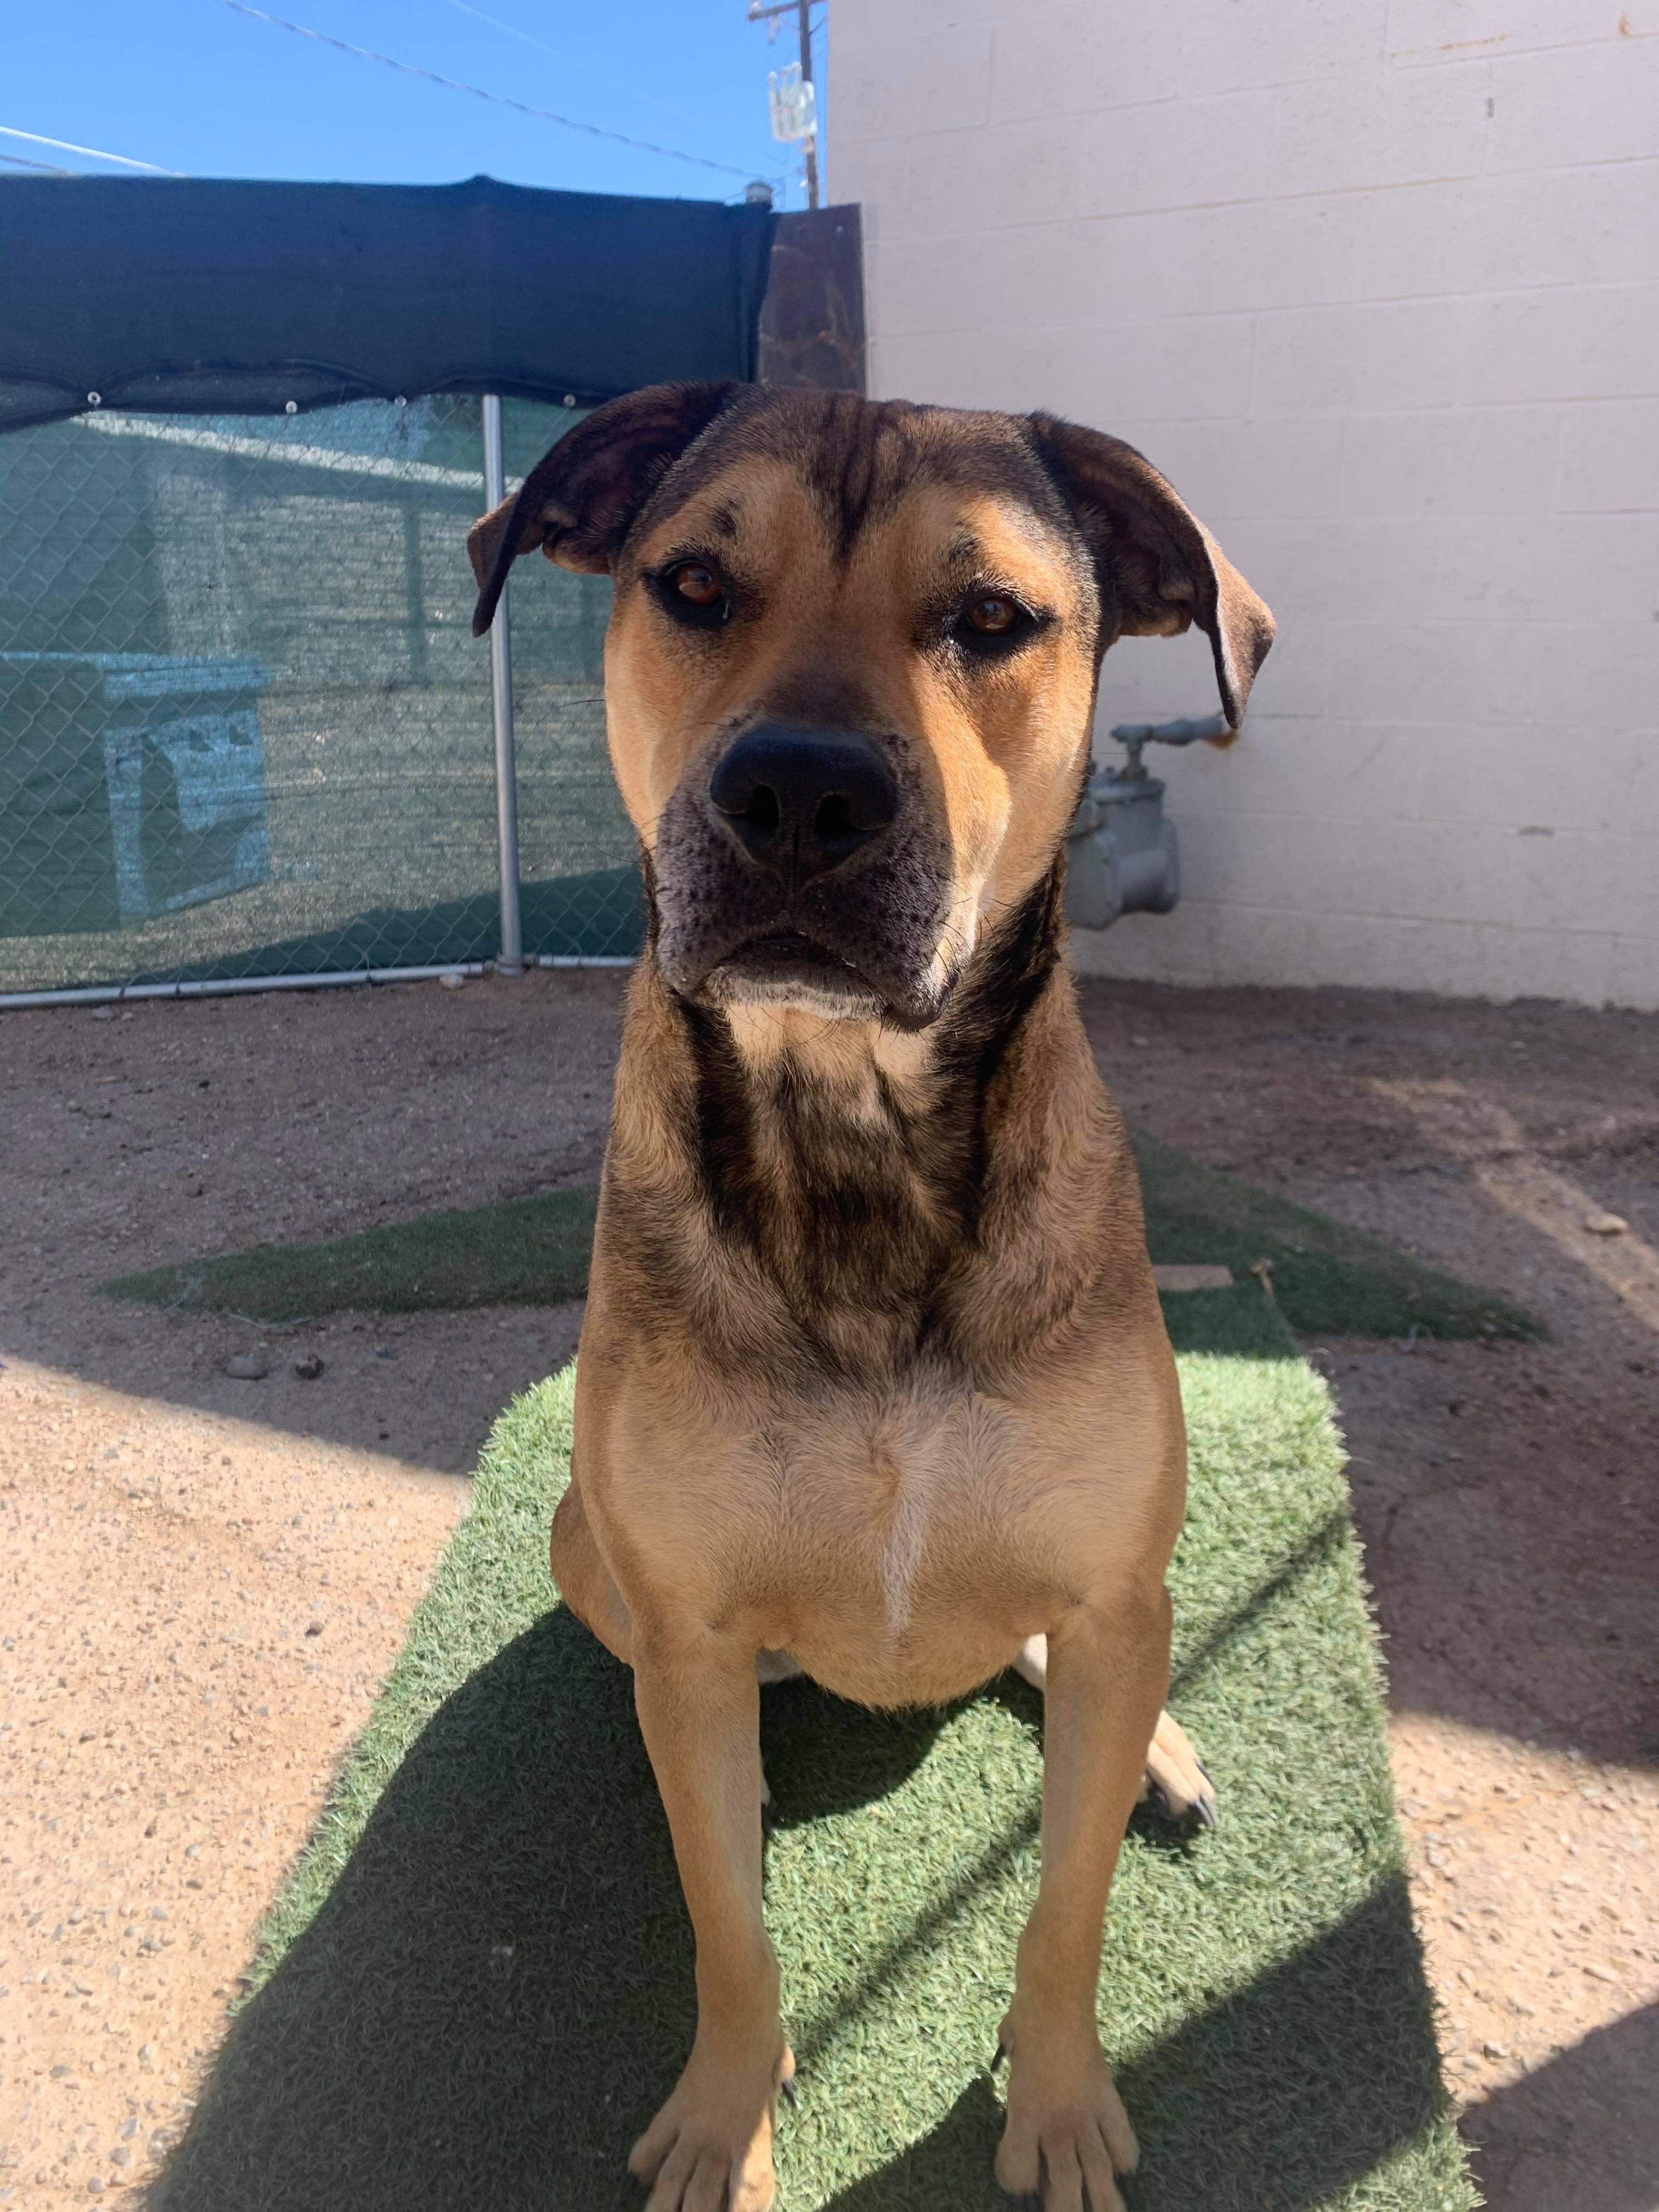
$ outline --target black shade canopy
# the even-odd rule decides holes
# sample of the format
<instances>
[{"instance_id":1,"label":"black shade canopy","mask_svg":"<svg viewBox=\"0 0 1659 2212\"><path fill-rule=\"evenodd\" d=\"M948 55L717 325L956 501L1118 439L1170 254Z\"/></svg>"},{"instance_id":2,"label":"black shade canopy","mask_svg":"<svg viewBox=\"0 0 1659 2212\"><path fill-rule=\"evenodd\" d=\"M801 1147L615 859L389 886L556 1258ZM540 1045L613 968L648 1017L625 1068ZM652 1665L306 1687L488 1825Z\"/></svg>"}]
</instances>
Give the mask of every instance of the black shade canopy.
<instances>
[{"instance_id":1,"label":"black shade canopy","mask_svg":"<svg viewBox=\"0 0 1659 2212\"><path fill-rule=\"evenodd\" d=\"M0 428L80 413L90 404L171 412L264 413L363 398L462 390L588 404L656 380L756 375L758 322L775 218L767 207L532 190L479 178L449 187L76 178L0 179Z\"/></svg>"}]
</instances>

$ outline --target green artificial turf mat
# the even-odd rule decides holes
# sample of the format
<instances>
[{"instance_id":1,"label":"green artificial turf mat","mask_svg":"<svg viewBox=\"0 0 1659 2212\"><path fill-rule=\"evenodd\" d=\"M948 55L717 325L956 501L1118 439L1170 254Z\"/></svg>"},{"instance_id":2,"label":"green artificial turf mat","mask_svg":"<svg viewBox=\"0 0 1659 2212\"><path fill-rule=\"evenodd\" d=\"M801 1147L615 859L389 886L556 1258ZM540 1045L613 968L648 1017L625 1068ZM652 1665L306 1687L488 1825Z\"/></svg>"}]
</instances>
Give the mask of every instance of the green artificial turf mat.
<instances>
[{"instance_id":1,"label":"green artificial turf mat","mask_svg":"<svg viewBox=\"0 0 1659 2212\"><path fill-rule=\"evenodd\" d=\"M256 1246L249 1249L117 1278L100 1286L111 1297L188 1312L228 1312L254 1320L284 1322L349 1310L394 1312L457 1310L481 1304L548 1304L580 1297L586 1291L598 1194L595 1186L580 1186L460 1211L437 1212L320 1243Z\"/></svg>"},{"instance_id":2,"label":"green artificial turf mat","mask_svg":"<svg viewBox=\"0 0 1659 2212\"><path fill-rule=\"evenodd\" d=\"M1134 1141L1143 1182L1150 1247L1155 1262L1225 1263L1241 1278L1264 1258L1270 1262L1274 1297L1291 1327L1302 1333L1398 1337L1541 1339L1547 1332L1531 1316L1498 1295L1443 1273L1376 1237L1205 1164L1184 1152L1138 1131Z\"/></svg>"},{"instance_id":3,"label":"green artificial turf mat","mask_svg":"<svg viewBox=\"0 0 1659 2212\"><path fill-rule=\"evenodd\" d=\"M386 1687L268 1923L254 1982L153 2203L159 2212L638 2211L625 2153L677 2076L694 2024L690 1942L665 1822L634 1717L629 1676L558 1603L546 1578L546 1528L568 1469L573 1380L568 1371L513 1403L483 1451L471 1510L439 1567ZM1171 1702L1215 1773L1222 1813L1216 1833L1181 1834L1136 1816L1111 1900L1100 2021L1145 2156L1128 2192L1133 2212L1463 2212L1474 2203L1438 2081L1431 2014L1392 1811L1376 1660L1328 1398L1253 1286L1201 1301L1210 1345L1181 1358L1193 1460L1192 1505L1174 1571L1177 1650ZM870 1714L797 1681L763 1692L763 1746L774 1796L765 1879L802 2099L780 2127L780 2212L992 2212L999 2103L988 2069L1037 1869L1041 1700L1010 1677L945 1710Z\"/></svg>"},{"instance_id":4,"label":"green artificial turf mat","mask_svg":"<svg viewBox=\"0 0 1659 2212\"><path fill-rule=\"evenodd\" d=\"M585 1186L463 1211L438 1212L319 1243L264 1246L120 1277L102 1285L109 1295L181 1311L229 1312L255 1321L288 1322L349 1309L387 1312L453 1310L478 1304L557 1303L585 1293L597 1189ZM1286 1321L1302 1333L1438 1337L1541 1337L1540 1325L1503 1298L1431 1268L1385 1243L1202 1164L1187 1154L1143 1134L1136 1136L1152 1254L1156 1262L1221 1262L1243 1279L1260 1260L1270 1260L1274 1294ZM1187 1310L1209 1293L1180 1293L1165 1304L1181 1340L1201 1319Z\"/></svg>"}]
</instances>

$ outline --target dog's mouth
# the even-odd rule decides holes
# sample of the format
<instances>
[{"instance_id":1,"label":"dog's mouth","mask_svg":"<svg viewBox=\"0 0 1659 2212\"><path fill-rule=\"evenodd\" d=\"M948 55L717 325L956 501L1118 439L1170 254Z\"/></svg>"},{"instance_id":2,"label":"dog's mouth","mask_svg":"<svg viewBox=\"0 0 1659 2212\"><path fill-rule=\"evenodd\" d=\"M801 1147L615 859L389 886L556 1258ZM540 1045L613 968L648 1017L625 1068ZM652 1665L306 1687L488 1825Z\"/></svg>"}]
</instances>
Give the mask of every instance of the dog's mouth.
<instances>
[{"instance_id":1,"label":"dog's mouth","mask_svg":"<svg viewBox=\"0 0 1659 2212\"><path fill-rule=\"evenodd\" d=\"M788 998L800 995L822 1000L882 1003L884 995L857 966L803 933L785 931L763 933L739 945L718 963L709 978L721 997Z\"/></svg>"}]
</instances>

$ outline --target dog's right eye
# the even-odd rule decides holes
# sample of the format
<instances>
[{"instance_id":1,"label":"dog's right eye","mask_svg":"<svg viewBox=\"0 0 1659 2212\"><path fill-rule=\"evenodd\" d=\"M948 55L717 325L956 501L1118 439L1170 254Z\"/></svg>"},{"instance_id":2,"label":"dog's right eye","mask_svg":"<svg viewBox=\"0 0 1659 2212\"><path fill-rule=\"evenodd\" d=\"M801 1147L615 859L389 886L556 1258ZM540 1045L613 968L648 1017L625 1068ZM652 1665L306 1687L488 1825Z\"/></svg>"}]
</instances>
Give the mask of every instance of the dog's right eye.
<instances>
[{"instance_id":1,"label":"dog's right eye","mask_svg":"<svg viewBox=\"0 0 1659 2212\"><path fill-rule=\"evenodd\" d=\"M670 580L672 587L680 597L697 607L705 608L714 605L722 595L718 580L711 571L701 563L684 562L672 572Z\"/></svg>"},{"instance_id":2,"label":"dog's right eye","mask_svg":"<svg viewBox=\"0 0 1659 2212\"><path fill-rule=\"evenodd\" d=\"M660 604L673 617L703 628L723 624L731 611L726 586L717 572L706 562L688 558L672 564L654 579Z\"/></svg>"}]
</instances>

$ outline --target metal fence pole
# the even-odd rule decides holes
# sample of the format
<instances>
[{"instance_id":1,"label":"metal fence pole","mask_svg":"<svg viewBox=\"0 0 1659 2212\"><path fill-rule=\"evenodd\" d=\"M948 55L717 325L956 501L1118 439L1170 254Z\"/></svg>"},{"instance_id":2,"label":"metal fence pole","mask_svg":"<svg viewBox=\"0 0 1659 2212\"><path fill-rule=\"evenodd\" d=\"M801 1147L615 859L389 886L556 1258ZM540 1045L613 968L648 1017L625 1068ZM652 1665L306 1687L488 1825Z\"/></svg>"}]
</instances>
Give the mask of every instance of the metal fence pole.
<instances>
[{"instance_id":1,"label":"metal fence pole","mask_svg":"<svg viewBox=\"0 0 1659 2212\"><path fill-rule=\"evenodd\" d=\"M495 966L501 975L518 975L524 972L520 881L515 747L507 590L503 590L489 634L498 830L501 926L501 951ZM484 395L481 402L486 510L499 505L505 495L501 400L497 395Z\"/></svg>"}]
</instances>

